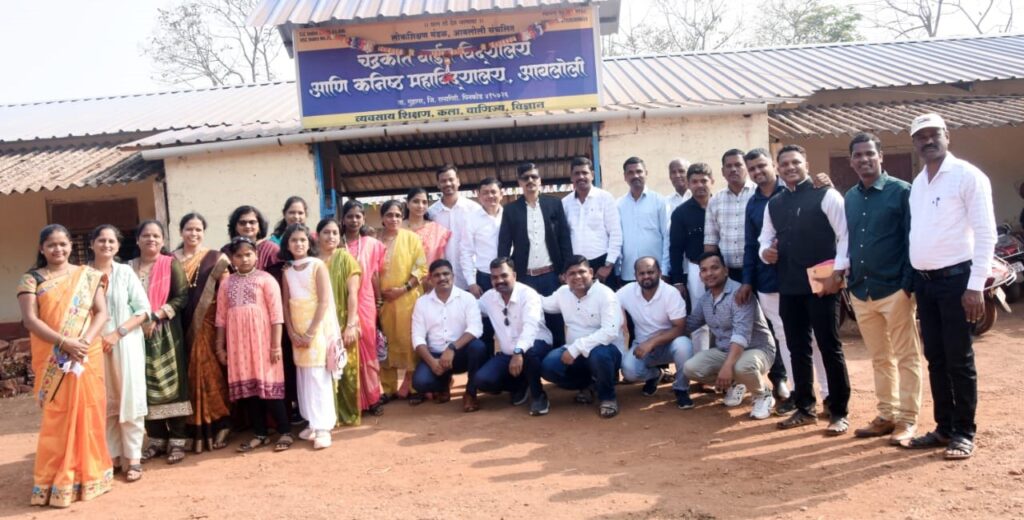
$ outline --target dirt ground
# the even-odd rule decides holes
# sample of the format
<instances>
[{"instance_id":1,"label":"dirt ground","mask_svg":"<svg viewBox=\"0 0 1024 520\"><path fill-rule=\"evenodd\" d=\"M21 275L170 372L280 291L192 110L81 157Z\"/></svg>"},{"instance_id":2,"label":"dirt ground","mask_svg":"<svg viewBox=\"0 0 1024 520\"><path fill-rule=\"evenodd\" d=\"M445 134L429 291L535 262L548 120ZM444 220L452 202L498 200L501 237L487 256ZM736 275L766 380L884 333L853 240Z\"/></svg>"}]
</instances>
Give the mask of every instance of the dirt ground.
<instances>
[{"instance_id":1,"label":"dirt ground","mask_svg":"<svg viewBox=\"0 0 1024 520\"><path fill-rule=\"evenodd\" d=\"M63 511L29 507L31 475L39 418L31 400L25 396L0 402L0 518L154 518L165 519L238 518L652 518L702 519L721 518L1024 518L1024 421L1020 414L1019 374L1024 366L1024 304L1017 304L1013 315L1002 314L994 330L975 343L979 370L978 450L972 460L946 463L939 452L906 451L890 447L884 439L825 438L820 426L783 432L776 430L776 420L749 420L749 399L740 407L726 410L712 394L696 396L697 409L682 412L674 407L668 384L652 399L641 396L639 386L619 386L622 415L612 420L600 420L593 409L572 404L572 393L551 388L552 414L541 418L528 417L524 408L511 408L505 396L483 396L481 413L462 414L460 398L442 406L428 403L414 409L403 402L387 405L384 417L368 417L363 426L335 431L333 448L316 453L303 441L285 453L274 453L266 448L246 456L234 453L237 435L228 449L187 458L180 466L167 466L162 460L145 465L145 478L131 485L118 478L111 493ZM869 360L855 328L848 325L843 334L852 383L851 420L857 427L873 418L874 402ZM922 428L934 426L926 380Z\"/></svg>"}]
</instances>

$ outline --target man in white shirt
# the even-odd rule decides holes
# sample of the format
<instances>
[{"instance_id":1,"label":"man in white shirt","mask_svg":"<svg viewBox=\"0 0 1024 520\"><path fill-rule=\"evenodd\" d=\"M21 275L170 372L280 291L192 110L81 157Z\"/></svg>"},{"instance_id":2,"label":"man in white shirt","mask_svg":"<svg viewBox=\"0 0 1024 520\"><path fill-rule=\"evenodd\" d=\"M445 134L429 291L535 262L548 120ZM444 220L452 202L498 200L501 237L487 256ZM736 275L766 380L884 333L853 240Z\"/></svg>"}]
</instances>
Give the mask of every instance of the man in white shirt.
<instances>
[{"instance_id":1,"label":"man in white shirt","mask_svg":"<svg viewBox=\"0 0 1024 520\"><path fill-rule=\"evenodd\" d=\"M436 171L437 188L442 194L442 198L430 206L427 213L430 219L450 230L451 234L445 249L445 257L454 265L455 286L461 289L466 289L473 280L464 278L464 271L461 266L461 250L460 245L464 229L471 214L481 211L480 204L459 195L460 184L456 167L448 163Z\"/></svg>"},{"instance_id":2,"label":"man in white shirt","mask_svg":"<svg viewBox=\"0 0 1024 520\"><path fill-rule=\"evenodd\" d=\"M577 390L576 403L587 404L593 403L595 389L600 402L599 413L602 418L611 418L618 414L619 409L615 393L615 385L624 349L624 340L622 334L622 311L614 291L595 280L587 258L581 255L572 255L566 263L564 274L566 283L550 296L543 298L543 310L549 313L561 313L566 326L566 344L549 352L542 363L542 377L562 388Z\"/></svg>"},{"instance_id":3,"label":"man in white shirt","mask_svg":"<svg viewBox=\"0 0 1024 520\"><path fill-rule=\"evenodd\" d=\"M622 243L622 232L615 197L608 192L594 186L593 166L591 160L585 157L575 157L571 164L571 175L574 191L565 196L561 201L568 221L573 252L587 257L599 281L606 284L621 253Z\"/></svg>"},{"instance_id":4,"label":"man in white shirt","mask_svg":"<svg viewBox=\"0 0 1024 520\"><path fill-rule=\"evenodd\" d=\"M480 182L477 192L477 198L483 210L469 215L460 243L460 263L464 277L469 283L468 291L479 299L487 290L491 289L490 264L498 255L498 236L503 213L501 202L501 183L495 177L487 177Z\"/></svg>"},{"instance_id":5,"label":"man in white shirt","mask_svg":"<svg viewBox=\"0 0 1024 520\"><path fill-rule=\"evenodd\" d=\"M634 268L638 280L619 289L616 293L623 310L633 322L634 336L630 352L623 356L621 369L624 380L630 382L645 381L642 392L646 396L654 396L662 375L661 365L674 363L676 371L673 386L677 407L684 409L693 408L693 403L688 394L688 382L683 373L683 365L692 355L692 342L686 335L686 305L679 291L667 283L661 282L661 268L656 258L647 256L637 259Z\"/></svg>"},{"instance_id":6,"label":"man in white shirt","mask_svg":"<svg viewBox=\"0 0 1024 520\"><path fill-rule=\"evenodd\" d=\"M848 262L848 231L843 197L836 190L829 188L815 188L809 176L805 149L798 145L785 145L777 152L778 171L787 188L767 203L759 243L759 255L766 264L776 264L779 288L779 309L792 360L794 387L793 397L797 410L778 426L783 429L815 424L817 420L813 379L811 337L813 332L823 359L830 394L826 403L830 416L830 422L825 431L826 435L842 435L849 431L848 408L850 385L837 323L839 296ZM821 286L816 290L811 286L807 270L831 260L832 275L816 280Z\"/></svg>"},{"instance_id":7,"label":"man in white shirt","mask_svg":"<svg viewBox=\"0 0 1024 520\"><path fill-rule=\"evenodd\" d=\"M720 251L725 259L729 270L729 278L742 283L743 260L745 243L745 220L747 203L757 190L757 185L749 179L744 158L744 152L738 149L730 149L722 157L722 165L723 175L727 182L726 188L714 196L708 204L704 229L704 252Z\"/></svg>"},{"instance_id":8,"label":"man in white shirt","mask_svg":"<svg viewBox=\"0 0 1024 520\"><path fill-rule=\"evenodd\" d=\"M913 284L925 357L928 363L936 429L922 436L905 441L901 445L911 448L945 448L944 458L958 460L973 456L976 428L977 378L971 334L972 325L981 319L984 309L982 291L990 271L996 233L990 180L978 168L948 152L949 134L944 121L938 114L925 114L914 119L911 125L912 143L925 166L912 183L909 202L911 216L909 248L910 263L915 272Z\"/></svg>"},{"instance_id":9,"label":"man in white shirt","mask_svg":"<svg viewBox=\"0 0 1024 520\"><path fill-rule=\"evenodd\" d=\"M668 167L670 180L675 192L666 199L669 216L677 208L693 196L689 189L687 177L687 171L691 163L687 159L681 158L676 158L671 160Z\"/></svg>"},{"instance_id":10,"label":"man in white shirt","mask_svg":"<svg viewBox=\"0 0 1024 520\"><path fill-rule=\"evenodd\" d=\"M466 291L453 286L454 275L451 263L443 258L430 264L429 271L433 290L419 298L415 305L412 317L412 343L421 360L413 373L412 386L421 396L428 392L434 393L436 402L441 403L449 401L452 374L468 372L469 376L463 401L464 412L476 412L479 406L473 381L475 374L486 358L486 346L478 338L482 333L481 315L476 299ZM410 404L419 404L423 397L413 400L411 396Z\"/></svg>"},{"instance_id":11,"label":"man in white shirt","mask_svg":"<svg viewBox=\"0 0 1024 520\"><path fill-rule=\"evenodd\" d=\"M552 347L552 335L544 323L541 296L529 286L517 282L514 263L509 257L493 259L490 265L492 289L487 291L479 301L480 310L493 324L500 351L476 372L475 385L478 390L489 393L507 391L512 394L512 406L519 406L531 398L530 415L537 416L548 414L549 403L541 381L541 363Z\"/></svg>"}]
</instances>

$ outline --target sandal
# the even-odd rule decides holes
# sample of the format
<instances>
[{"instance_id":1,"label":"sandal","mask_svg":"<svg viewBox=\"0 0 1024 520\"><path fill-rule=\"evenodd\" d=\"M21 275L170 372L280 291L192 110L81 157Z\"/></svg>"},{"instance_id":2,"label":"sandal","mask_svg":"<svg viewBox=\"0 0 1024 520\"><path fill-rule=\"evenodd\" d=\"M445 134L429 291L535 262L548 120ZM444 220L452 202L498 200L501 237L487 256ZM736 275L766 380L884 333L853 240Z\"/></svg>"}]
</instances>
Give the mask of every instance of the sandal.
<instances>
[{"instance_id":1,"label":"sandal","mask_svg":"<svg viewBox=\"0 0 1024 520\"><path fill-rule=\"evenodd\" d=\"M128 482L136 482L142 478L142 464L132 464L127 466L125 470L125 480Z\"/></svg>"},{"instance_id":2,"label":"sandal","mask_svg":"<svg viewBox=\"0 0 1024 520\"><path fill-rule=\"evenodd\" d=\"M384 412L383 403L384 405L383 398L376 403L367 408L367 413L374 416L382 416Z\"/></svg>"},{"instance_id":3,"label":"sandal","mask_svg":"<svg viewBox=\"0 0 1024 520\"><path fill-rule=\"evenodd\" d=\"M849 422L847 418L844 417L831 421L825 430L825 435L830 436L838 436L847 433L849 429Z\"/></svg>"},{"instance_id":4,"label":"sandal","mask_svg":"<svg viewBox=\"0 0 1024 520\"><path fill-rule=\"evenodd\" d=\"M906 441L901 442L900 446L907 449L927 449L940 448L950 444L950 439L946 438L934 431L921 436L912 438Z\"/></svg>"},{"instance_id":5,"label":"sandal","mask_svg":"<svg viewBox=\"0 0 1024 520\"><path fill-rule=\"evenodd\" d=\"M247 441L237 447L237 452L242 453L247 453L270 443L269 437L265 436L258 436L258 435Z\"/></svg>"},{"instance_id":6,"label":"sandal","mask_svg":"<svg viewBox=\"0 0 1024 520\"><path fill-rule=\"evenodd\" d=\"M574 402L578 404L588 405L594 403L594 391L591 387L586 389L580 390L574 398Z\"/></svg>"},{"instance_id":7,"label":"sandal","mask_svg":"<svg viewBox=\"0 0 1024 520\"><path fill-rule=\"evenodd\" d=\"M949 443L944 452L944 458L947 460L962 460L970 458L973 454L975 446L971 440L963 437L954 437Z\"/></svg>"},{"instance_id":8,"label":"sandal","mask_svg":"<svg viewBox=\"0 0 1024 520\"><path fill-rule=\"evenodd\" d=\"M280 435L274 446L274 451L277 452L288 450L292 445L294 443L294 439L291 433L285 433Z\"/></svg>"},{"instance_id":9,"label":"sandal","mask_svg":"<svg viewBox=\"0 0 1024 520\"><path fill-rule=\"evenodd\" d=\"M417 406L423 403L426 397L422 394L416 393L418 394L413 394L408 397L408 404L411 406Z\"/></svg>"},{"instance_id":10,"label":"sandal","mask_svg":"<svg viewBox=\"0 0 1024 520\"><path fill-rule=\"evenodd\" d=\"M222 449L227 446L227 439L230 434L230 428L224 428L215 435L211 444L211 449L216 450Z\"/></svg>"},{"instance_id":11,"label":"sandal","mask_svg":"<svg viewBox=\"0 0 1024 520\"><path fill-rule=\"evenodd\" d=\"M602 401L600 404L599 413L600 417L606 419L614 417L618 414L619 410L617 401L612 400L608 401Z\"/></svg>"},{"instance_id":12,"label":"sandal","mask_svg":"<svg viewBox=\"0 0 1024 520\"><path fill-rule=\"evenodd\" d=\"M171 445L167 459L167 463L172 465L179 463L184 459L186 454L184 446Z\"/></svg>"},{"instance_id":13,"label":"sandal","mask_svg":"<svg viewBox=\"0 0 1024 520\"><path fill-rule=\"evenodd\" d=\"M778 428L784 430L809 425L816 424L818 420L816 415L808 414L800 410L798 410L778 424Z\"/></svg>"},{"instance_id":14,"label":"sandal","mask_svg":"<svg viewBox=\"0 0 1024 520\"><path fill-rule=\"evenodd\" d=\"M142 462L147 462L152 459L166 452L166 445L163 443L158 443L154 441L150 443L148 447L142 452L141 457Z\"/></svg>"}]
</instances>

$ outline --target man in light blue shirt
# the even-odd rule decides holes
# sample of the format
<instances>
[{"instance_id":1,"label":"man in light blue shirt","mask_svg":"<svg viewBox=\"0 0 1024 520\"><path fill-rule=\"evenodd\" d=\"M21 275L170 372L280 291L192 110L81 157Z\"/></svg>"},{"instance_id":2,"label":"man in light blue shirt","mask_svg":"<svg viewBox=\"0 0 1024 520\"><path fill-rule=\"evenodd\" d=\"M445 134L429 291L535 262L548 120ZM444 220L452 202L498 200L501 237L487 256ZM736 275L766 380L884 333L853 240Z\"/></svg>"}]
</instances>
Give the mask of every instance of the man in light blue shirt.
<instances>
[{"instance_id":1,"label":"man in light blue shirt","mask_svg":"<svg viewBox=\"0 0 1024 520\"><path fill-rule=\"evenodd\" d=\"M623 164L624 178L631 191L617 201L622 229L623 242L620 271L620 276L623 284L636 281L634 264L640 257L649 256L657 258L666 269L664 276L670 275L669 242L669 217L666 200L660 195L646 188L647 171L643 160L637 157L631 157Z\"/></svg>"}]
</instances>

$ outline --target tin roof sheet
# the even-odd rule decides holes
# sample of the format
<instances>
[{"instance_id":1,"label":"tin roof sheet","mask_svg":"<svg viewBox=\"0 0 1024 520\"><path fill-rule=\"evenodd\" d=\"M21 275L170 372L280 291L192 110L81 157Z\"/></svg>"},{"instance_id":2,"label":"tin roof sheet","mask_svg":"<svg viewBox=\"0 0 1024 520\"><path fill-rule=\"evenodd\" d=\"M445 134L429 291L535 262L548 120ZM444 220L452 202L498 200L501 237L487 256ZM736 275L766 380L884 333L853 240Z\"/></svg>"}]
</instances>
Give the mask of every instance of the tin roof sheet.
<instances>
[{"instance_id":1,"label":"tin roof sheet","mask_svg":"<svg viewBox=\"0 0 1024 520\"><path fill-rule=\"evenodd\" d=\"M42 147L0 151L0 196L33 191L52 190L136 182L163 171L161 162L144 161L138 152L119 151L116 145L85 145L48 148Z\"/></svg>"}]
</instances>

